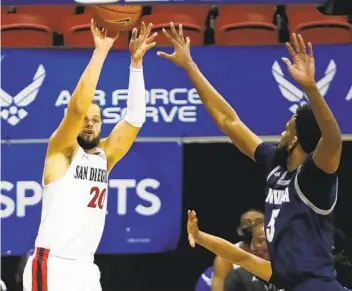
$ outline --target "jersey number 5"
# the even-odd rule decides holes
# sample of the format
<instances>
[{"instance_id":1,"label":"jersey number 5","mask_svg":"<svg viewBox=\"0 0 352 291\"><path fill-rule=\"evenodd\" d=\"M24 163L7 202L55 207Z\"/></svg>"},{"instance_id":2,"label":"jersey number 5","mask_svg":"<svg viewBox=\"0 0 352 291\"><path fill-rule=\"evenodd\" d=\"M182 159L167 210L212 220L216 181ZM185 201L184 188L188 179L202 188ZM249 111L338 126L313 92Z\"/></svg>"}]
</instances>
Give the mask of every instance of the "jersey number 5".
<instances>
[{"instance_id":1,"label":"jersey number 5","mask_svg":"<svg viewBox=\"0 0 352 291\"><path fill-rule=\"evenodd\" d=\"M104 204L106 193L106 189L103 189L100 193L100 189L97 187L92 187L90 191L91 196L93 193L94 195L93 197L87 206L91 208L96 208L97 206L101 209L102 209Z\"/></svg>"},{"instance_id":2,"label":"jersey number 5","mask_svg":"<svg viewBox=\"0 0 352 291\"><path fill-rule=\"evenodd\" d=\"M269 222L266 229L266 237L268 241L268 242L272 242L273 238L274 238L275 230L275 223L280 211L280 209L274 209L272 212L272 214Z\"/></svg>"}]
</instances>

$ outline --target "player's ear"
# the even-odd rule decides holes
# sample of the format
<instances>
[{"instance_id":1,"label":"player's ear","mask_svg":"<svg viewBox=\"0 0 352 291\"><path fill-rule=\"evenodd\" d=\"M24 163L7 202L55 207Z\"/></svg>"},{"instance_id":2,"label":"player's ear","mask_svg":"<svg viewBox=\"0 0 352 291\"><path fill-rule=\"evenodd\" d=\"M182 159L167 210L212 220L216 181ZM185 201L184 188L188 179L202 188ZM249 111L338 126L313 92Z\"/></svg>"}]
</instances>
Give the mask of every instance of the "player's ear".
<instances>
[{"instance_id":1,"label":"player's ear","mask_svg":"<svg viewBox=\"0 0 352 291\"><path fill-rule=\"evenodd\" d=\"M244 235L241 227L238 227L237 230L237 234L241 237Z\"/></svg>"},{"instance_id":2,"label":"player's ear","mask_svg":"<svg viewBox=\"0 0 352 291\"><path fill-rule=\"evenodd\" d=\"M292 143L290 143L288 148L289 152L294 149L297 145L298 144L298 140L297 136L294 136L293 140L290 142Z\"/></svg>"}]
</instances>

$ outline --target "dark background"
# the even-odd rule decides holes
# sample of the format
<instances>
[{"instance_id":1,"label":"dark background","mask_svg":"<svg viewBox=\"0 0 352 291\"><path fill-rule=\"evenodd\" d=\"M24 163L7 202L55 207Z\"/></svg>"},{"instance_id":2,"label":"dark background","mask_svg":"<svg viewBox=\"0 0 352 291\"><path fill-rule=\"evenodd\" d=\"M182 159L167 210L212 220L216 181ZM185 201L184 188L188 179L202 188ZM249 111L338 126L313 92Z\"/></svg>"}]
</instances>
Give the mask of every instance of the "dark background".
<instances>
[{"instance_id":1,"label":"dark background","mask_svg":"<svg viewBox=\"0 0 352 291\"><path fill-rule=\"evenodd\" d=\"M177 251L160 254L144 255L96 255L96 262L99 266L102 274L101 280L103 291L192 291L199 276L207 267L211 265L214 257L211 253L199 247L192 249L188 246L186 232L186 209L196 209L201 229L235 242L238 238L236 232L240 214L250 208L257 208L262 209L264 205L264 186L265 178L257 165L237 150L231 143L213 143L211 144L184 144L183 214L183 230ZM352 238L352 213L351 209L352 201L352 142L344 142L342 159L339 171L339 198L335 214L336 225L343 230L348 237ZM2 257L1 277L7 285L9 291L15 290L14 279L19 257Z\"/></svg>"}]
</instances>

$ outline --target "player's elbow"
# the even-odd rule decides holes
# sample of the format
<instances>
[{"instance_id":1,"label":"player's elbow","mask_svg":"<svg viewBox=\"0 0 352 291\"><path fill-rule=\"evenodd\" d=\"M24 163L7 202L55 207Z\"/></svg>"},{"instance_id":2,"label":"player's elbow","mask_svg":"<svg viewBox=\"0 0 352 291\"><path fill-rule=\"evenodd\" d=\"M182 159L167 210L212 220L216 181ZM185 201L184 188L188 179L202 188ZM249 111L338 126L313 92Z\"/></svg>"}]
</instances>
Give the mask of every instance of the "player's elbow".
<instances>
[{"instance_id":1,"label":"player's elbow","mask_svg":"<svg viewBox=\"0 0 352 291\"><path fill-rule=\"evenodd\" d=\"M331 150L331 151L335 151L337 152L341 151L342 147L342 137L340 133L336 133L335 135L329 137L328 139L324 140L324 141Z\"/></svg>"},{"instance_id":2,"label":"player's elbow","mask_svg":"<svg viewBox=\"0 0 352 291\"><path fill-rule=\"evenodd\" d=\"M326 173L330 174L336 172L339 166L341 157L342 147L342 142L334 141L330 141L321 139L318 144L313 154L313 160L316 166L321 170Z\"/></svg>"},{"instance_id":3,"label":"player's elbow","mask_svg":"<svg viewBox=\"0 0 352 291\"><path fill-rule=\"evenodd\" d=\"M65 114L70 114L71 116L75 116L79 119L82 118L82 120L85 116L88 108L86 108L80 104L79 104L78 100L75 100L78 98L72 98L70 102L67 107L67 113Z\"/></svg>"},{"instance_id":4,"label":"player's elbow","mask_svg":"<svg viewBox=\"0 0 352 291\"><path fill-rule=\"evenodd\" d=\"M231 263L242 267L252 260L251 259L250 254L244 251L240 252L237 252L233 253L231 259Z\"/></svg>"},{"instance_id":5,"label":"player's elbow","mask_svg":"<svg viewBox=\"0 0 352 291\"><path fill-rule=\"evenodd\" d=\"M327 148L328 146L330 150L340 150L342 147L342 135L339 126L335 120L331 120L333 121L325 122L324 125L321 130L321 138L322 144L323 142Z\"/></svg>"},{"instance_id":6,"label":"player's elbow","mask_svg":"<svg viewBox=\"0 0 352 291\"><path fill-rule=\"evenodd\" d=\"M227 119L226 121L225 119L223 126L222 131L228 136L235 139L236 140L241 137L242 131L241 125L241 121L237 119Z\"/></svg>"},{"instance_id":7,"label":"player's elbow","mask_svg":"<svg viewBox=\"0 0 352 291\"><path fill-rule=\"evenodd\" d=\"M67 110L73 114L77 115L78 116L85 116L91 103L93 98L94 92L87 91L88 88L83 84L79 84L78 86L73 93L70 100L68 104Z\"/></svg>"},{"instance_id":8,"label":"player's elbow","mask_svg":"<svg viewBox=\"0 0 352 291\"><path fill-rule=\"evenodd\" d=\"M334 156L335 155L329 155L330 157L328 158L327 159L325 154L320 156L318 155L313 155L313 159L316 166L322 171L328 174L332 174L336 172L339 166L340 160L340 156L339 154Z\"/></svg>"},{"instance_id":9,"label":"player's elbow","mask_svg":"<svg viewBox=\"0 0 352 291\"><path fill-rule=\"evenodd\" d=\"M221 118L216 122L220 130L226 134L229 135L229 133L236 129L236 127L239 123L241 121L232 116L224 116Z\"/></svg>"}]
</instances>

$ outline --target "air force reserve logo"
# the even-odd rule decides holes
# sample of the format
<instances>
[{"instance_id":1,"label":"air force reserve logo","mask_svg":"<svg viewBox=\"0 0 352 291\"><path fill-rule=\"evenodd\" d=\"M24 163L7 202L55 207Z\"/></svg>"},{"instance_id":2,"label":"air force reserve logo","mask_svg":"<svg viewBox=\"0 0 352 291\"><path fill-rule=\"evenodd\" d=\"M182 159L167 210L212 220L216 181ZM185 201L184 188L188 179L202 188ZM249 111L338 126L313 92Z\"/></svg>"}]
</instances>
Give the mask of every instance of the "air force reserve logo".
<instances>
[{"instance_id":1,"label":"air force reserve logo","mask_svg":"<svg viewBox=\"0 0 352 291\"><path fill-rule=\"evenodd\" d=\"M0 91L1 111L0 115L3 119L7 121L10 125L15 126L23 119L29 114L24 108L30 104L35 100L40 89L45 79L46 73L44 66L40 64L37 69L34 75L33 80L29 85L21 90L16 96L12 96L5 91L1 87Z\"/></svg>"},{"instance_id":2,"label":"air force reserve logo","mask_svg":"<svg viewBox=\"0 0 352 291\"><path fill-rule=\"evenodd\" d=\"M280 66L278 62L279 61L275 61L272 66L272 72L273 76L278 85L282 95L285 98L290 102L295 103L288 108L293 113L295 113L298 105L307 101L308 101L307 97L303 91L299 89L286 79ZM330 84L334 78L336 73L336 66L335 61L331 59L326 69L323 77L317 82L317 87L324 98L329 88Z\"/></svg>"}]
</instances>

